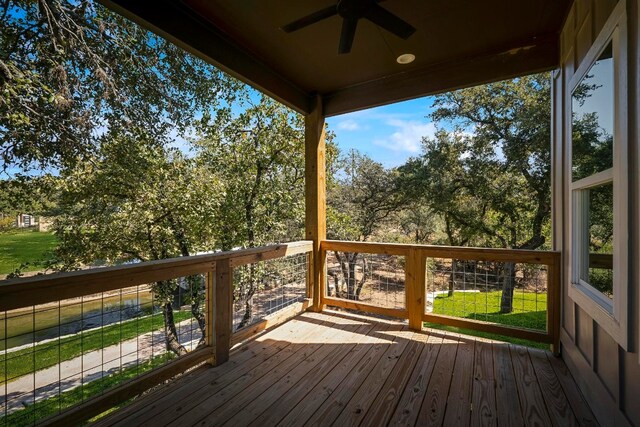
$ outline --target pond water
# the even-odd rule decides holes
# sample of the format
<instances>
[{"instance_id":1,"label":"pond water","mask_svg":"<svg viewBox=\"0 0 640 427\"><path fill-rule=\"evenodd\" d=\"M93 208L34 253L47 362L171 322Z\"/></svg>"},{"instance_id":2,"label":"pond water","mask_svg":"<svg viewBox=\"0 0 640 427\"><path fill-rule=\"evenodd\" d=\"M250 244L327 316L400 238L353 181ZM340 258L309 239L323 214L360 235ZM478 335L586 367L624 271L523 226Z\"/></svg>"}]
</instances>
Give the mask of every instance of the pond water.
<instances>
[{"instance_id":1,"label":"pond water","mask_svg":"<svg viewBox=\"0 0 640 427\"><path fill-rule=\"evenodd\" d=\"M17 310L0 313L0 351L7 349L57 337L76 333L80 331L90 329L133 318L142 314L150 314L153 310L153 298L151 292L146 290L122 295L117 295L94 299L87 299L69 304L40 306L33 310Z\"/></svg>"}]
</instances>

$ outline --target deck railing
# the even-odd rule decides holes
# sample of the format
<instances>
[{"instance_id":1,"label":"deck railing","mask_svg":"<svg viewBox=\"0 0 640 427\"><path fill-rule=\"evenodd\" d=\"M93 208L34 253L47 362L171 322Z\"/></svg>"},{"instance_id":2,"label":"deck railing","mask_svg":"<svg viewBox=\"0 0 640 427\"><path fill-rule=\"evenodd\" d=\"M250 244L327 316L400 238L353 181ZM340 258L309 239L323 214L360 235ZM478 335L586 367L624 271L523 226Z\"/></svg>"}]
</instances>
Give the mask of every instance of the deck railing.
<instances>
[{"instance_id":1,"label":"deck railing","mask_svg":"<svg viewBox=\"0 0 640 427\"><path fill-rule=\"evenodd\" d=\"M309 240L271 246L82 271L0 282L0 313L4 322L1 336L2 406L0 425L34 424L45 417L44 424L67 425L85 421L158 384L201 363L221 364L228 359L231 346L308 308L310 295L319 295L322 304L408 320L410 328L418 330L429 322L549 343L555 351L558 346L560 298L560 255L556 252L489 249L334 241L322 241L318 261L327 278L312 290L313 244ZM173 345L181 348L178 357L169 348L163 317L172 314L176 327ZM18 379L26 384L27 394L12 393ZM16 319L23 319L23 329L12 326Z\"/></svg>"},{"instance_id":2,"label":"deck railing","mask_svg":"<svg viewBox=\"0 0 640 427\"><path fill-rule=\"evenodd\" d=\"M423 321L551 344L553 351L558 350L560 315L560 256L559 252L373 243L365 242L325 241L321 245L321 257L326 267L326 280L321 291L323 304L409 320L412 329L422 329Z\"/></svg>"},{"instance_id":3,"label":"deck railing","mask_svg":"<svg viewBox=\"0 0 640 427\"><path fill-rule=\"evenodd\" d=\"M1 398L0 425L29 425L43 421L48 424L69 425L84 421L188 369L204 362L219 364L227 360L231 346L268 327L282 322L307 309L309 260L312 242L301 241L291 243L233 251L26 278L0 282L0 345ZM175 331L165 331L165 316L173 316Z\"/></svg>"}]
</instances>

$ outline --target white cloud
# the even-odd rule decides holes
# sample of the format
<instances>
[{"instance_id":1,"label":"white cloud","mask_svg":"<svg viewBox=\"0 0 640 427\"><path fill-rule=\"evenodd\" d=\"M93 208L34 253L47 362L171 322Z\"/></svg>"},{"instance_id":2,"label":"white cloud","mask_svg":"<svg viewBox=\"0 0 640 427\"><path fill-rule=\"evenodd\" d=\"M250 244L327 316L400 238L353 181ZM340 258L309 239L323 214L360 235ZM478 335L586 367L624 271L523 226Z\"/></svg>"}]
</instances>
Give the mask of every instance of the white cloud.
<instances>
[{"instance_id":1,"label":"white cloud","mask_svg":"<svg viewBox=\"0 0 640 427\"><path fill-rule=\"evenodd\" d=\"M337 125L337 128L341 130L352 131L354 131L360 129L360 125L355 120L351 119L346 119L348 120L344 120L340 121Z\"/></svg>"},{"instance_id":2,"label":"white cloud","mask_svg":"<svg viewBox=\"0 0 640 427\"><path fill-rule=\"evenodd\" d=\"M398 130L384 138L376 139L372 142L376 145L387 148L394 151L403 152L407 152L413 154L419 153L421 148L421 141L423 137L433 137L436 131L434 124L430 123L424 123L412 120L390 119L386 121L387 125L397 129Z\"/></svg>"}]
</instances>

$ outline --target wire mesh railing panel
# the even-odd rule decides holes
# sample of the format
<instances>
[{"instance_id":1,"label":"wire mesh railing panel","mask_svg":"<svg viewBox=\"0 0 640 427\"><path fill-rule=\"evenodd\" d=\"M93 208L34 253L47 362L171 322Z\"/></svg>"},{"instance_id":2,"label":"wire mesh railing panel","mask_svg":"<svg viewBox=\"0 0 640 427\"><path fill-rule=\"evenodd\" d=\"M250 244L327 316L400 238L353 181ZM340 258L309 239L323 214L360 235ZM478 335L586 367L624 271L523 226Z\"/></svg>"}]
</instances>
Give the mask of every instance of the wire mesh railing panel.
<instances>
[{"instance_id":1,"label":"wire mesh railing panel","mask_svg":"<svg viewBox=\"0 0 640 427\"><path fill-rule=\"evenodd\" d=\"M259 322L271 315L297 302L303 301L307 295L308 254L302 253L286 257L258 262L236 267L233 270L233 327L234 331Z\"/></svg>"},{"instance_id":2,"label":"wire mesh railing panel","mask_svg":"<svg viewBox=\"0 0 640 427\"><path fill-rule=\"evenodd\" d=\"M205 279L204 275L196 275L44 304L0 313L0 426L32 425L43 419L57 414L128 380L138 376L194 349L203 342Z\"/></svg>"},{"instance_id":3,"label":"wire mesh railing panel","mask_svg":"<svg viewBox=\"0 0 640 427\"><path fill-rule=\"evenodd\" d=\"M384 308L401 309L406 308L405 283L405 257L392 255L357 253L334 251L327 251L326 259L327 271L327 296L359 302Z\"/></svg>"},{"instance_id":4,"label":"wire mesh railing panel","mask_svg":"<svg viewBox=\"0 0 640 427\"><path fill-rule=\"evenodd\" d=\"M505 262L495 262L438 258L426 258L426 291L425 308L426 312L474 320L480 320L520 328L547 331L547 282L548 278L546 265Z\"/></svg>"}]
</instances>

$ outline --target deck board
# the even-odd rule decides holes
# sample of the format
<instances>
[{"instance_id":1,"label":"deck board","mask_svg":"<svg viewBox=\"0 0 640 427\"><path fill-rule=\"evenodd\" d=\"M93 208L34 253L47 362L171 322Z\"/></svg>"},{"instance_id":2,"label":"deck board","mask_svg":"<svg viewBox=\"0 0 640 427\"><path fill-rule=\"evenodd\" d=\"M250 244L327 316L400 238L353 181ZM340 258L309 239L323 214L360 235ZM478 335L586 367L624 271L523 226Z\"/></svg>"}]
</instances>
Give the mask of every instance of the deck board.
<instances>
[{"instance_id":1,"label":"deck board","mask_svg":"<svg viewBox=\"0 0 640 427\"><path fill-rule=\"evenodd\" d=\"M475 341L472 339L465 339L463 338L459 340L458 347L450 389L447 400L447 408L445 414L444 425L469 425L471 413L471 397L473 374L473 369L475 346Z\"/></svg>"},{"instance_id":2,"label":"deck board","mask_svg":"<svg viewBox=\"0 0 640 427\"><path fill-rule=\"evenodd\" d=\"M382 424L386 425L394 413L401 396L405 389L411 375L423 351L425 351L428 338L427 334L414 334L408 348L402 355L393 371L387 380L378 396L371 406L371 410L367 411L360 426L376 426Z\"/></svg>"},{"instance_id":3,"label":"deck board","mask_svg":"<svg viewBox=\"0 0 640 427\"><path fill-rule=\"evenodd\" d=\"M520 400L525 425L530 426L551 425L551 421L548 414L540 386L537 381L537 377L534 371L527 349L522 346L510 346L511 356L513 363L517 389Z\"/></svg>"},{"instance_id":4,"label":"deck board","mask_svg":"<svg viewBox=\"0 0 640 427\"><path fill-rule=\"evenodd\" d=\"M267 426L347 425L351 426L404 425L485 425L492 426L533 424L546 425L597 425L563 361L544 351L435 330L420 333L410 331L405 324L326 310L322 313L304 313L232 351L229 362L216 367L199 368L99 421L98 426L138 425L158 427L168 425L191 426L196 425Z\"/></svg>"},{"instance_id":5,"label":"deck board","mask_svg":"<svg viewBox=\"0 0 640 427\"><path fill-rule=\"evenodd\" d=\"M380 351L375 349L384 345L383 333L390 328L390 325L382 325L374 330L379 333L369 335L362 340L363 345L358 346L354 349L308 393L305 399L289 410L288 414L282 419L279 425L284 426L297 426L304 425L309 419L339 387L349 373L353 371L355 366L364 361L375 358L374 354ZM275 425L273 424L261 424L261 426L268 425Z\"/></svg>"},{"instance_id":6,"label":"deck board","mask_svg":"<svg viewBox=\"0 0 640 427\"><path fill-rule=\"evenodd\" d=\"M433 425L438 426L443 424L447 401L458 347L458 335L452 335L449 337L444 337L436 362L435 366L428 385L418 417L417 424L422 426L427 425L431 426Z\"/></svg>"},{"instance_id":7,"label":"deck board","mask_svg":"<svg viewBox=\"0 0 640 427\"><path fill-rule=\"evenodd\" d=\"M345 408L364 382L369 378L371 372L383 356L388 353L395 342L396 335L391 334L388 338L374 346L372 350L367 356L354 366L354 368L344 379L316 412L312 416L308 421L306 425L313 426L323 426L332 424ZM403 325L397 332L406 332L407 328ZM391 329L386 332L393 331Z\"/></svg>"},{"instance_id":8,"label":"deck board","mask_svg":"<svg viewBox=\"0 0 640 427\"><path fill-rule=\"evenodd\" d=\"M471 425L476 426L497 426L496 394L495 391L496 385L493 368L492 345L491 343L480 341L476 341L475 348L474 369L472 391Z\"/></svg>"}]
</instances>

